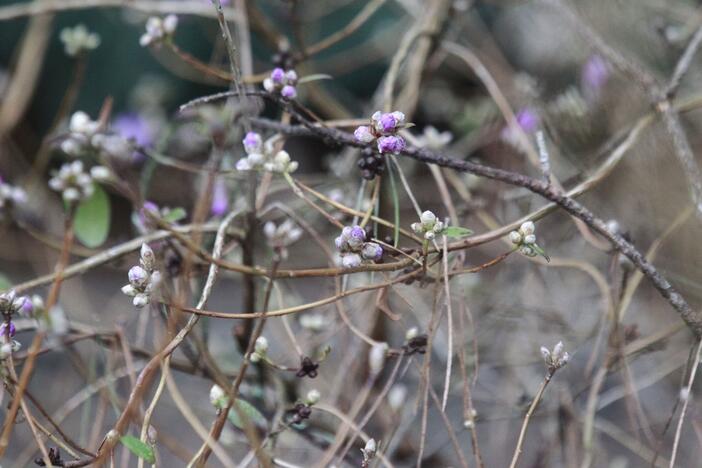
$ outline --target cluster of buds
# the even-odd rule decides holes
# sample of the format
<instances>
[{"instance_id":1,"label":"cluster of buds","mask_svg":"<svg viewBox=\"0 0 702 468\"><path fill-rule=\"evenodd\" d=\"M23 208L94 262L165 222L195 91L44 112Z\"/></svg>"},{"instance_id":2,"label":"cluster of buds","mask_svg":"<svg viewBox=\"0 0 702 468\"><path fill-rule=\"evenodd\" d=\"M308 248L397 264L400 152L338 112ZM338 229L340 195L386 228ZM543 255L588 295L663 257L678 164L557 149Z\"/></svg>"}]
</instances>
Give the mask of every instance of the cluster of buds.
<instances>
[{"instance_id":1,"label":"cluster of buds","mask_svg":"<svg viewBox=\"0 0 702 468\"><path fill-rule=\"evenodd\" d=\"M361 465L362 468L366 468L370 466L371 461L375 458L379 445L373 438L368 439L368 440L363 448L361 448L362 456L363 457Z\"/></svg>"},{"instance_id":2,"label":"cluster of buds","mask_svg":"<svg viewBox=\"0 0 702 468\"><path fill-rule=\"evenodd\" d=\"M295 224L292 220L286 219L283 223L276 225L273 221L269 221L264 225L263 230L265 236L270 247L279 253L280 257L284 259L287 258L287 247L300 239L303 233L302 229Z\"/></svg>"},{"instance_id":3,"label":"cluster of buds","mask_svg":"<svg viewBox=\"0 0 702 468\"><path fill-rule=\"evenodd\" d=\"M527 221L522 224L518 230L510 232L509 236L510 240L522 254L528 257L534 257L538 255L541 255L548 260L548 257L543 249L536 244L535 225L532 221Z\"/></svg>"},{"instance_id":4,"label":"cluster of buds","mask_svg":"<svg viewBox=\"0 0 702 468\"><path fill-rule=\"evenodd\" d=\"M72 28L66 28L62 29L59 36L64 45L64 49L66 54L71 57L74 57L86 51L93 50L97 48L100 44L100 37L97 33L91 32L83 24L79 24Z\"/></svg>"},{"instance_id":5,"label":"cluster of buds","mask_svg":"<svg viewBox=\"0 0 702 468\"><path fill-rule=\"evenodd\" d=\"M257 363L261 361L266 359L269 345L267 340L264 336L260 336L255 340L254 350L248 359L253 363Z\"/></svg>"},{"instance_id":6,"label":"cluster of buds","mask_svg":"<svg viewBox=\"0 0 702 468\"><path fill-rule=\"evenodd\" d=\"M554 346L553 350L549 350L547 347L543 346L539 348L549 372L553 373L556 370L566 365L570 359L569 353L565 351L563 343L560 341Z\"/></svg>"},{"instance_id":7,"label":"cluster of buds","mask_svg":"<svg viewBox=\"0 0 702 468\"><path fill-rule=\"evenodd\" d=\"M335 245L341 255L342 265L345 268L354 268L359 267L364 261L377 261L381 260L383 254L383 250L381 246L374 242L366 242L366 233L364 229L359 226L348 226L343 228L341 235L335 239Z\"/></svg>"},{"instance_id":8,"label":"cluster of buds","mask_svg":"<svg viewBox=\"0 0 702 468\"><path fill-rule=\"evenodd\" d=\"M140 265L133 266L128 273L129 284L122 287L122 292L127 295L133 298L134 307L141 308L150 303L151 296L160 282L161 276L159 271L155 270L156 259L153 250L145 243L141 246L140 257Z\"/></svg>"},{"instance_id":9,"label":"cluster of buds","mask_svg":"<svg viewBox=\"0 0 702 468\"><path fill-rule=\"evenodd\" d=\"M355 138L358 142L368 144L376 141L378 151L382 154L398 154L404 150L406 146L404 139L396 133L405 126L405 116L402 112L396 111L389 113L382 113L378 111L371 116L371 124L368 126L359 126L354 132Z\"/></svg>"},{"instance_id":10,"label":"cluster of buds","mask_svg":"<svg viewBox=\"0 0 702 468\"><path fill-rule=\"evenodd\" d=\"M176 15L170 14L164 18L156 17L149 17L145 25L146 31L140 38L139 42L141 46L145 47L154 44L159 44L163 41L171 38L173 34L174 34L178 24L178 19Z\"/></svg>"},{"instance_id":11,"label":"cluster of buds","mask_svg":"<svg viewBox=\"0 0 702 468\"><path fill-rule=\"evenodd\" d=\"M86 112L78 111L71 116L69 123L69 133L61 143L60 147L63 152L72 157L78 157L90 154L97 154L101 156L127 160L131 158L134 152L133 144L121 135L105 133L101 122L92 120ZM107 168L99 169L106 179L111 176Z\"/></svg>"},{"instance_id":12,"label":"cluster of buds","mask_svg":"<svg viewBox=\"0 0 702 468\"><path fill-rule=\"evenodd\" d=\"M435 214L428 210L421 214L420 218L420 222L414 223L411 226L412 230L417 234L423 236L427 240L433 240L437 234L443 232L446 226L444 222L438 220Z\"/></svg>"},{"instance_id":13,"label":"cluster of buds","mask_svg":"<svg viewBox=\"0 0 702 468\"><path fill-rule=\"evenodd\" d=\"M298 80L297 73L293 70L283 70L282 68L276 67L272 71L269 77L263 80L263 86L266 91L270 93L279 93L284 99L294 99L297 95L296 85Z\"/></svg>"},{"instance_id":14,"label":"cluster of buds","mask_svg":"<svg viewBox=\"0 0 702 468\"><path fill-rule=\"evenodd\" d=\"M264 144L260 135L255 132L248 132L243 140L244 149L248 156L239 160L236 165L236 170L241 171L262 170L270 172L281 173L291 173L298 169L298 163L291 160L290 156L285 150L275 151L275 137L268 140Z\"/></svg>"},{"instance_id":15,"label":"cluster of buds","mask_svg":"<svg viewBox=\"0 0 702 468\"><path fill-rule=\"evenodd\" d=\"M18 187L5 183L0 177L0 210L2 210L9 206L17 204L22 203L26 200L26 192L22 189Z\"/></svg>"},{"instance_id":16,"label":"cluster of buds","mask_svg":"<svg viewBox=\"0 0 702 468\"><path fill-rule=\"evenodd\" d=\"M0 324L0 357L4 357L20 348L20 343L13 339L16 333L16 328L11 319L17 314L28 317L32 315L34 310L34 306L32 300L25 296L18 296L14 290L0 294L0 314L2 314L2 324Z\"/></svg>"},{"instance_id":17,"label":"cluster of buds","mask_svg":"<svg viewBox=\"0 0 702 468\"><path fill-rule=\"evenodd\" d=\"M428 334L419 334L419 331L417 327L413 327L408 329L405 336L405 343L402 347L406 355L421 354L425 354L428 343Z\"/></svg>"},{"instance_id":18,"label":"cluster of buds","mask_svg":"<svg viewBox=\"0 0 702 468\"><path fill-rule=\"evenodd\" d=\"M73 203L89 198L95 191L94 180L102 180L105 171L110 172L103 166L96 166L91 169L90 173L85 172L82 161L75 161L63 164L59 170L49 181L49 187L53 190L61 193L63 198L66 202Z\"/></svg>"}]
</instances>

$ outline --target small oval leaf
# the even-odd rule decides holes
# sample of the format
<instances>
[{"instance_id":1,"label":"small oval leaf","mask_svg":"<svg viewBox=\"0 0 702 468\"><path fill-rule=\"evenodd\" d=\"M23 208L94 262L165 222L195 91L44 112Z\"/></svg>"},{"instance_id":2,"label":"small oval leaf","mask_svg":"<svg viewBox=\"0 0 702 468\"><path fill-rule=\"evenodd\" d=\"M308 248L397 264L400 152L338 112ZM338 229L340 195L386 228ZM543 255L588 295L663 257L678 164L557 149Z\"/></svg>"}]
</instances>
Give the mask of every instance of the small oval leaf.
<instances>
[{"instance_id":1,"label":"small oval leaf","mask_svg":"<svg viewBox=\"0 0 702 468\"><path fill-rule=\"evenodd\" d=\"M474 233L469 229L465 228L456 226L450 226L444 229L442 233L448 237L454 238L468 236Z\"/></svg>"},{"instance_id":2,"label":"small oval leaf","mask_svg":"<svg viewBox=\"0 0 702 468\"><path fill-rule=\"evenodd\" d=\"M104 243L109 233L111 214L111 210L109 196L101 187L96 185L93 195L79 204L75 216L74 225L76 237L86 246L92 248L98 247Z\"/></svg>"},{"instance_id":3,"label":"small oval leaf","mask_svg":"<svg viewBox=\"0 0 702 468\"><path fill-rule=\"evenodd\" d=\"M120 442L130 450L133 454L149 463L155 463L155 458L154 453L151 447L139 439L133 436L129 435L125 435L120 438Z\"/></svg>"}]
</instances>

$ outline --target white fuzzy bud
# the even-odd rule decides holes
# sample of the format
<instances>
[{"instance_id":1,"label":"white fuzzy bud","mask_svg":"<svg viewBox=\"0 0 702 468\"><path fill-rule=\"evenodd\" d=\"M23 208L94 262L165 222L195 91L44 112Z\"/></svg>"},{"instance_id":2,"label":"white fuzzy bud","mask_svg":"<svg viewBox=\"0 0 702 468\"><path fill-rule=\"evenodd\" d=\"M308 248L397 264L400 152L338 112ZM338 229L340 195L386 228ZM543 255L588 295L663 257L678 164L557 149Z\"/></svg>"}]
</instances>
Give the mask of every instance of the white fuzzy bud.
<instances>
[{"instance_id":1,"label":"white fuzzy bud","mask_svg":"<svg viewBox=\"0 0 702 468\"><path fill-rule=\"evenodd\" d=\"M535 226L533 222L532 221L528 221L523 223L520 227L520 231L523 235L527 235L534 234L535 230Z\"/></svg>"},{"instance_id":2,"label":"white fuzzy bud","mask_svg":"<svg viewBox=\"0 0 702 468\"><path fill-rule=\"evenodd\" d=\"M371 374L375 375L379 374L382 370L385 363L386 355L388 348L387 343L380 343L372 346L369 353L369 365Z\"/></svg>"},{"instance_id":3,"label":"white fuzzy bud","mask_svg":"<svg viewBox=\"0 0 702 468\"><path fill-rule=\"evenodd\" d=\"M319 402L321 396L319 391L315 389L311 389L308 393L306 397L306 403L309 405L313 405Z\"/></svg>"},{"instance_id":4,"label":"white fuzzy bud","mask_svg":"<svg viewBox=\"0 0 702 468\"><path fill-rule=\"evenodd\" d=\"M259 336L256 340L254 350L255 348L255 352L261 355L265 355L268 350L269 345L267 340L264 336Z\"/></svg>"},{"instance_id":5,"label":"white fuzzy bud","mask_svg":"<svg viewBox=\"0 0 702 468\"><path fill-rule=\"evenodd\" d=\"M433 225L436 221L436 217L434 213L428 210L424 212L423 212L420 217L421 222L426 226L433 226Z\"/></svg>"},{"instance_id":6,"label":"white fuzzy bud","mask_svg":"<svg viewBox=\"0 0 702 468\"><path fill-rule=\"evenodd\" d=\"M419 332L418 328L416 327L412 327L406 331L405 338L408 341L418 336Z\"/></svg>"},{"instance_id":7,"label":"white fuzzy bud","mask_svg":"<svg viewBox=\"0 0 702 468\"><path fill-rule=\"evenodd\" d=\"M519 244L523 241L523 237L520 233L516 231L512 231L511 233L510 231L509 237L510 241L514 244Z\"/></svg>"}]
</instances>

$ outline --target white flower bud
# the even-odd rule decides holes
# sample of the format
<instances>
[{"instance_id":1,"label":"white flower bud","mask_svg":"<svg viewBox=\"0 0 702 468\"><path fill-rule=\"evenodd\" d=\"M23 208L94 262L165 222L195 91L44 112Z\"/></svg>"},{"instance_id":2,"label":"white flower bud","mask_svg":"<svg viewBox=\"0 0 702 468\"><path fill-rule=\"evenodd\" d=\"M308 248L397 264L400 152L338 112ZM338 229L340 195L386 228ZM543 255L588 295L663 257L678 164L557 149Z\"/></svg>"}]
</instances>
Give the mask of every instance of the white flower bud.
<instances>
[{"instance_id":1,"label":"white flower bud","mask_svg":"<svg viewBox=\"0 0 702 468\"><path fill-rule=\"evenodd\" d=\"M536 242L536 238L534 234L529 234L524 237L524 243L527 244L535 244Z\"/></svg>"},{"instance_id":2,"label":"white flower bud","mask_svg":"<svg viewBox=\"0 0 702 468\"><path fill-rule=\"evenodd\" d=\"M417 327L412 327L406 331L405 338L408 341L418 336L419 335L419 331Z\"/></svg>"},{"instance_id":3,"label":"white flower bud","mask_svg":"<svg viewBox=\"0 0 702 468\"><path fill-rule=\"evenodd\" d=\"M421 214L420 219L422 223L423 224L428 227L433 225L436 221L436 217L434 213L428 210Z\"/></svg>"},{"instance_id":4,"label":"white flower bud","mask_svg":"<svg viewBox=\"0 0 702 468\"><path fill-rule=\"evenodd\" d=\"M259 336L256 341L255 343L255 347L254 348L256 353L263 355L265 355L269 347L267 339L263 336Z\"/></svg>"},{"instance_id":5,"label":"white flower bud","mask_svg":"<svg viewBox=\"0 0 702 468\"><path fill-rule=\"evenodd\" d=\"M216 407L219 408L226 405L227 399L226 395L223 389L219 385L215 384L211 388L209 396L211 404Z\"/></svg>"},{"instance_id":6,"label":"white flower bud","mask_svg":"<svg viewBox=\"0 0 702 468\"><path fill-rule=\"evenodd\" d=\"M401 384L395 384L390 390L388 394L388 403L391 409L396 412L400 410L404 404L406 399L407 393L407 387Z\"/></svg>"},{"instance_id":7,"label":"white flower bud","mask_svg":"<svg viewBox=\"0 0 702 468\"><path fill-rule=\"evenodd\" d=\"M523 235L528 236L526 235L534 234L535 230L535 226L533 222L531 221L527 221L520 226L520 231Z\"/></svg>"},{"instance_id":8,"label":"white flower bud","mask_svg":"<svg viewBox=\"0 0 702 468\"><path fill-rule=\"evenodd\" d=\"M540 351L544 360L547 364L549 364L551 360L551 354L550 350L546 347L545 346L541 346Z\"/></svg>"},{"instance_id":9,"label":"white flower bud","mask_svg":"<svg viewBox=\"0 0 702 468\"><path fill-rule=\"evenodd\" d=\"M163 30L168 34L173 34L176 29L178 24L178 20L177 16L173 14L168 14L163 21Z\"/></svg>"},{"instance_id":10,"label":"white flower bud","mask_svg":"<svg viewBox=\"0 0 702 468\"><path fill-rule=\"evenodd\" d=\"M361 450L366 461L373 459L375 457L377 450L377 444L374 438L370 438L366 443L363 449Z\"/></svg>"},{"instance_id":11,"label":"white flower bud","mask_svg":"<svg viewBox=\"0 0 702 468\"><path fill-rule=\"evenodd\" d=\"M142 264L147 271L152 271L155 265L155 256L153 251L147 243L143 243L140 250L140 259Z\"/></svg>"},{"instance_id":12,"label":"white flower bud","mask_svg":"<svg viewBox=\"0 0 702 468\"><path fill-rule=\"evenodd\" d=\"M512 231L509 235L510 241L514 244L519 244L523 241L523 237L520 233L516 231Z\"/></svg>"},{"instance_id":13,"label":"white flower bud","mask_svg":"<svg viewBox=\"0 0 702 468\"><path fill-rule=\"evenodd\" d=\"M388 348L387 343L380 343L372 346L369 353L369 363L370 371L372 375L377 375L382 371L385 361Z\"/></svg>"},{"instance_id":14,"label":"white flower bud","mask_svg":"<svg viewBox=\"0 0 702 468\"><path fill-rule=\"evenodd\" d=\"M306 403L309 405L313 405L319 402L321 396L319 391L315 389L311 389L308 393L306 397Z\"/></svg>"},{"instance_id":15,"label":"white flower bud","mask_svg":"<svg viewBox=\"0 0 702 468\"><path fill-rule=\"evenodd\" d=\"M249 358L250 362L255 363L256 363L260 362L262 358L260 354L256 352L255 352L251 354Z\"/></svg>"},{"instance_id":16,"label":"white flower bud","mask_svg":"<svg viewBox=\"0 0 702 468\"><path fill-rule=\"evenodd\" d=\"M149 304L150 300L149 296L141 293L134 296L133 301L133 305L138 308L141 308Z\"/></svg>"},{"instance_id":17,"label":"white flower bud","mask_svg":"<svg viewBox=\"0 0 702 468\"><path fill-rule=\"evenodd\" d=\"M434 239L436 234L432 231L429 231L425 233L424 237L428 240L432 240Z\"/></svg>"},{"instance_id":18,"label":"white flower bud","mask_svg":"<svg viewBox=\"0 0 702 468\"><path fill-rule=\"evenodd\" d=\"M129 284L122 287L121 290L124 294L130 296L130 297L134 297L138 292L131 284Z\"/></svg>"}]
</instances>

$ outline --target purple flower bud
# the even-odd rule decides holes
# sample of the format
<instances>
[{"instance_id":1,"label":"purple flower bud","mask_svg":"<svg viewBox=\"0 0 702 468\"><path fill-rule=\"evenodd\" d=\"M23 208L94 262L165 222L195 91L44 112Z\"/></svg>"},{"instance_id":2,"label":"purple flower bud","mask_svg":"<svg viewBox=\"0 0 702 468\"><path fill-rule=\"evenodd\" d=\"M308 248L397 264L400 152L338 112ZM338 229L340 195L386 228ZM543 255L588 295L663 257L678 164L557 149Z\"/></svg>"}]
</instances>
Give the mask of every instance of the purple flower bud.
<instances>
[{"instance_id":1,"label":"purple flower bud","mask_svg":"<svg viewBox=\"0 0 702 468\"><path fill-rule=\"evenodd\" d=\"M283 69L281 68L274 68L270 75L270 78L274 84L282 84L284 79L285 79L285 73Z\"/></svg>"},{"instance_id":2,"label":"purple flower bud","mask_svg":"<svg viewBox=\"0 0 702 468\"><path fill-rule=\"evenodd\" d=\"M398 136L394 136L385 136L378 138L377 145L379 153L392 153L397 154L404 150L406 145L404 139Z\"/></svg>"},{"instance_id":3,"label":"purple flower bud","mask_svg":"<svg viewBox=\"0 0 702 468\"><path fill-rule=\"evenodd\" d=\"M526 133L532 133L536 131L540 123L540 118L534 111L529 108L524 108L517 113L516 118L517 122L522 129Z\"/></svg>"},{"instance_id":4,"label":"purple flower bud","mask_svg":"<svg viewBox=\"0 0 702 468\"><path fill-rule=\"evenodd\" d=\"M596 94L606 83L610 75L610 71L607 62L599 55L594 54L590 57L583 67L581 73L581 82L584 89L587 93Z\"/></svg>"},{"instance_id":5,"label":"purple flower bud","mask_svg":"<svg viewBox=\"0 0 702 468\"><path fill-rule=\"evenodd\" d=\"M353 253L349 253L342 257L342 266L345 268L355 268L359 267L362 263L362 257L357 254Z\"/></svg>"},{"instance_id":6,"label":"purple flower bud","mask_svg":"<svg viewBox=\"0 0 702 468\"><path fill-rule=\"evenodd\" d=\"M7 322L3 322L0 326L0 339L5 339L8 335L8 324ZM11 338L15 336L16 332L16 328L14 324L15 323L9 322L9 337Z\"/></svg>"},{"instance_id":7,"label":"purple flower bud","mask_svg":"<svg viewBox=\"0 0 702 468\"><path fill-rule=\"evenodd\" d=\"M382 257L383 253L383 249L379 244L372 242L368 242L363 246L362 255L364 259L368 260L379 261Z\"/></svg>"},{"instance_id":8,"label":"purple flower bud","mask_svg":"<svg viewBox=\"0 0 702 468\"><path fill-rule=\"evenodd\" d=\"M293 99L297 96L297 92L295 87L290 85L286 85L282 88L281 92L281 96L285 98L286 99Z\"/></svg>"},{"instance_id":9,"label":"purple flower bud","mask_svg":"<svg viewBox=\"0 0 702 468\"><path fill-rule=\"evenodd\" d=\"M28 317L31 316L34 310L34 305L31 299L30 298L25 296L23 299L24 300L21 307L20 308L19 312L23 315Z\"/></svg>"},{"instance_id":10,"label":"purple flower bud","mask_svg":"<svg viewBox=\"0 0 702 468\"><path fill-rule=\"evenodd\" d=\"M156 132L152 124L137 113L125 113L117 115L111 127L123 137L127 139L133 139L138 146L147 147L153 144Z\"/></svg>"},{"instance_id":11,"label":"purple flower bud","mask_svg":"<svg viewBox=\"0 0 702 468\"><path fill-rule=\"evenodd\" d=\"M364 241L365 239L366 234L364 229L359 226L352 226L349 238L357 240Z\"/></svg>"},{"instance_id":12,"label":"purple flower bud","mask_svg":"<svg viewBox=\"0 0 702 468\"><path fill-rule=\"evenodd\" d=\"M226 183L223 178L219 177L215 180L213 191L213 195L210 213L214 216L222 216L228 211L229 203Z\"/></svg>"},{"instance_id":13,"label":"purple flower bud","mask_svg":"<svg viewBox=\"0 0 702 468\"><path fill-rule=\"evenodd\" d=\"M371 132L369 126L359 126L354 132L354 136L357 141L363 143L368 143L372 142L375 138Z\"/></svg>"},{"instance_id":14,"label":"purple flower bud","mask_svg":"<svg viewBox=\"0 0 702 468\"><path fill-rule=\"evenodd\" d=\"M384 133L391 133L395 131L398 123L393 114L389 113L386 113L381 115L379 122L381 131Z\"/></svg>"},{"instance_id":15,"label":"purple flower bud","mask_svg":"<svg viewBox=\"0 0 702 468\"><path fill-rule=\"evenodd\" d=\"M254 132L248 132L242 142L247 153L255 153L260 151L262 144L262 138L258 133Z\"/></svg>"},{"instance_id":16,"label":"purple flower bud","mask_svg":"<svg viewBox=\"0 0 702 468\"><path fill-rule=\"evenodd\" d=\"M144 285L148 279L148 273L140 266L134 266L129 270L128 274L128 278L131 284L138 286L144 286Z\"/></svg>"}]
</instances>

